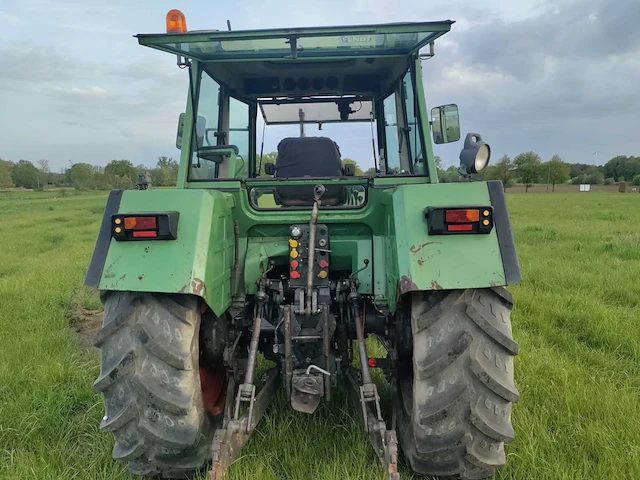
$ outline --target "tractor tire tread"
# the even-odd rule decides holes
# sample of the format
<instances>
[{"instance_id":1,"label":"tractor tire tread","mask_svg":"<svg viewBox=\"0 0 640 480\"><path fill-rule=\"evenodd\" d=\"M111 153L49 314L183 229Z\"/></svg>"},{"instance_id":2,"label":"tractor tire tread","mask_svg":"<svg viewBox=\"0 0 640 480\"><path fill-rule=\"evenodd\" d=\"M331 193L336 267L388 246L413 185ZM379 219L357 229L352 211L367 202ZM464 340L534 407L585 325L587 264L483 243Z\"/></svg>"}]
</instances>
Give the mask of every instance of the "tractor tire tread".
<instances>
[{"instance_id":1,"label":"tractor tire tread","mask_svg":"<svg viewBox=\"0 0 640 480\"><path fill-rule=\"evenodd\" d=\"M200 317L197 299L192 297L128 292L103 292L102 298L105 308L103 326L94 339L100 349L101 372L93 388L104 395L105 415L100 426L101 430L111 432L115 439L113 458L129 462L129 471L136 475L172 478L185 478L206 464L210 457L208 449L202 447L210 441L211 422L203 406L198 369L199 355L198 336Z\"/></svg>"},{"instance_id":2,"label":"tractor tire tread","mask_svg":"<svg viewBox=\"0 0 640 480\"><path fill-rule=\"evenodd\" d=\"M519 394L513 379L513 358L519 347L512 337L510 316L513 300L509 292L503 288L478 289L428 292L413 292L411 299L411 324L413 335L412 380L409 396L410 410L402 410L400 417L400 426L402 447L413 470L419 474L451 477L463 480L483 479L491 476L506 460L504 445L515 437L511 421L511 405L518 401Z\"/></svg>"}]
</instances>

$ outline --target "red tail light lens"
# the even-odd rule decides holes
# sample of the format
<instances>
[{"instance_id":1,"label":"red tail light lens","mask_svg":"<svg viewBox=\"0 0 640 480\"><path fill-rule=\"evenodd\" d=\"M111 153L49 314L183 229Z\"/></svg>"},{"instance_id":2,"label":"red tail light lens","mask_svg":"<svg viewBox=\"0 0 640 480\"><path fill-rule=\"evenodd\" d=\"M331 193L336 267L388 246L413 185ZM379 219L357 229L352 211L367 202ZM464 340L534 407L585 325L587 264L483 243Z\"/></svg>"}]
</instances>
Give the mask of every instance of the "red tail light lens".
<instances>
[{"instance_id":1,"label":"red tail light lens","mask_svg":"<svg viewBox=\"0 0 640 480\"><path fill-rule=\"evenodd\" d=\"M132 234L134 238L153 238L157 236L157 232L154 230L149 230L145 231L133 231Z\"/></svg>"},{"instance_id":2,"label":"red tail light lens","mask_svg":"<svg viewBox=\"0 0 640 480\"><path fill-rule=\"evenodd\" d=\"M450 231L470 231L474 228L472 224L450 224L452 225L447 225L447 230Z\"/></svg>"}]
</instances>

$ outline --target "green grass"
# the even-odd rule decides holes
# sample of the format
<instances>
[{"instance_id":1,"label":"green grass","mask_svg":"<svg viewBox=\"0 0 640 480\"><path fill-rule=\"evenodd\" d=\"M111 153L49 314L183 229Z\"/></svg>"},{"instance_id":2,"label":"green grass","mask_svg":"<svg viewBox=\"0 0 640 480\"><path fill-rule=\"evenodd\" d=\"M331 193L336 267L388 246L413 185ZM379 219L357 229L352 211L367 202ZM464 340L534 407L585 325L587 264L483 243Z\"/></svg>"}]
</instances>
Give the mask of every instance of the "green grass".
<instances>
[{"instance_id":1,"label":"green grass","mask_svg":"<svg viewBox=\"0 0 640 480\"><path fill-rule=\"evenodd\" d=\"M513 195L508 199L524 280L511 288L517 301L513 314L514 333L522 348L516 362L516 380L522 396L513 413L517 439L507 448L508 463L495 477L502 479L640 479L640 195L593 192ZM99 371L96 351L83 347L75 330L83 312L99 307L96 295L81 286L98 228L105 199L104 193L0 192L0 479L131 479L123 465L110 459L112 439L97 430L103 413L101 399L90 388ZM341 394L329 405L322 405L314 417L293 412L279 396L230 472L229 479L384 479L383 469L368 444L355 411ZM401 478L413 478L403 464Z\"/></svg>"}]
</instances>

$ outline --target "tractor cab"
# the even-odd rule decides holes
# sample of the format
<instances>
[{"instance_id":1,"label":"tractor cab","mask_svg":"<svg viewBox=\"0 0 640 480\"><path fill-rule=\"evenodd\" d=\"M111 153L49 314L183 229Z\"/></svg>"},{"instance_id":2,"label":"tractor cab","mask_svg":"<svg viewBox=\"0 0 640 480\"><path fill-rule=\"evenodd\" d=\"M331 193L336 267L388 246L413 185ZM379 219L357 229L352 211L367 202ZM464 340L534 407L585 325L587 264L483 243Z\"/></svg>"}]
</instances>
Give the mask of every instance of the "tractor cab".
<instances>
[{"instance_id":1,"label":"tractor cab","mask_svg":"<svg viewBox=\"0 0 640 480\"><path fill-rule=\"evenodd\" d=\"M326 189L320 209L363 208L367 201L367 190L376 184L393 183L438 183L430 134L438 144L460 140L460 131L457 105L435 107L428 117L422 80L421 59L434 56L434 41L451 29L452 21L363 26L243 31L187 31L185 18L178 10L168 15L167 34L137 35L140 44L175 54L180 67L189 69L190 86L186 112L180 116L176 144L182 151L178 186L184 188L225 188L240 182L246 187L251 205L254 209L311 208L314 196L313 188L319 178ZM277 144L277 158L268 158L264 151L265 140L270 149Z\"/></svg>"}]
</instances>

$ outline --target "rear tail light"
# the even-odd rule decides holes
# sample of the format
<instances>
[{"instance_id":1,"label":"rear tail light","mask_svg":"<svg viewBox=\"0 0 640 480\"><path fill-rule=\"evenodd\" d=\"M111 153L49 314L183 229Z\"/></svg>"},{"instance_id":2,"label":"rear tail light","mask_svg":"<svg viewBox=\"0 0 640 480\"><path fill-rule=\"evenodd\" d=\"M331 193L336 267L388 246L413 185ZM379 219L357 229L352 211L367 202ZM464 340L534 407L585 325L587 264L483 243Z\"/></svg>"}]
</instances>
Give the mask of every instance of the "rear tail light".
<instances>
[{"instance_id":1,"label":"rear tail light","mask_svg":"<svg viewBox=\"0 0 640 480\"><path fill-rule=\"evenodd\" d=\"M118 241L143 240L173 240L177 239L177 229L179 216L179 212L173 211L169 212L163 212L115 214L111 215L112 237Z\"/></svg>"},{"instance_id":2,"label":"rear tail light","mask_svg":"<svg viewBox=\"0 0 640 480\"><path fill-rule=\"evenodd\" d=\"M425 217L427 221L429 235L464 234L489 234L493 228L493 207L489 206L453 206L451 207L428 207L425 211Z\"/></svg>"}]
</instances>

